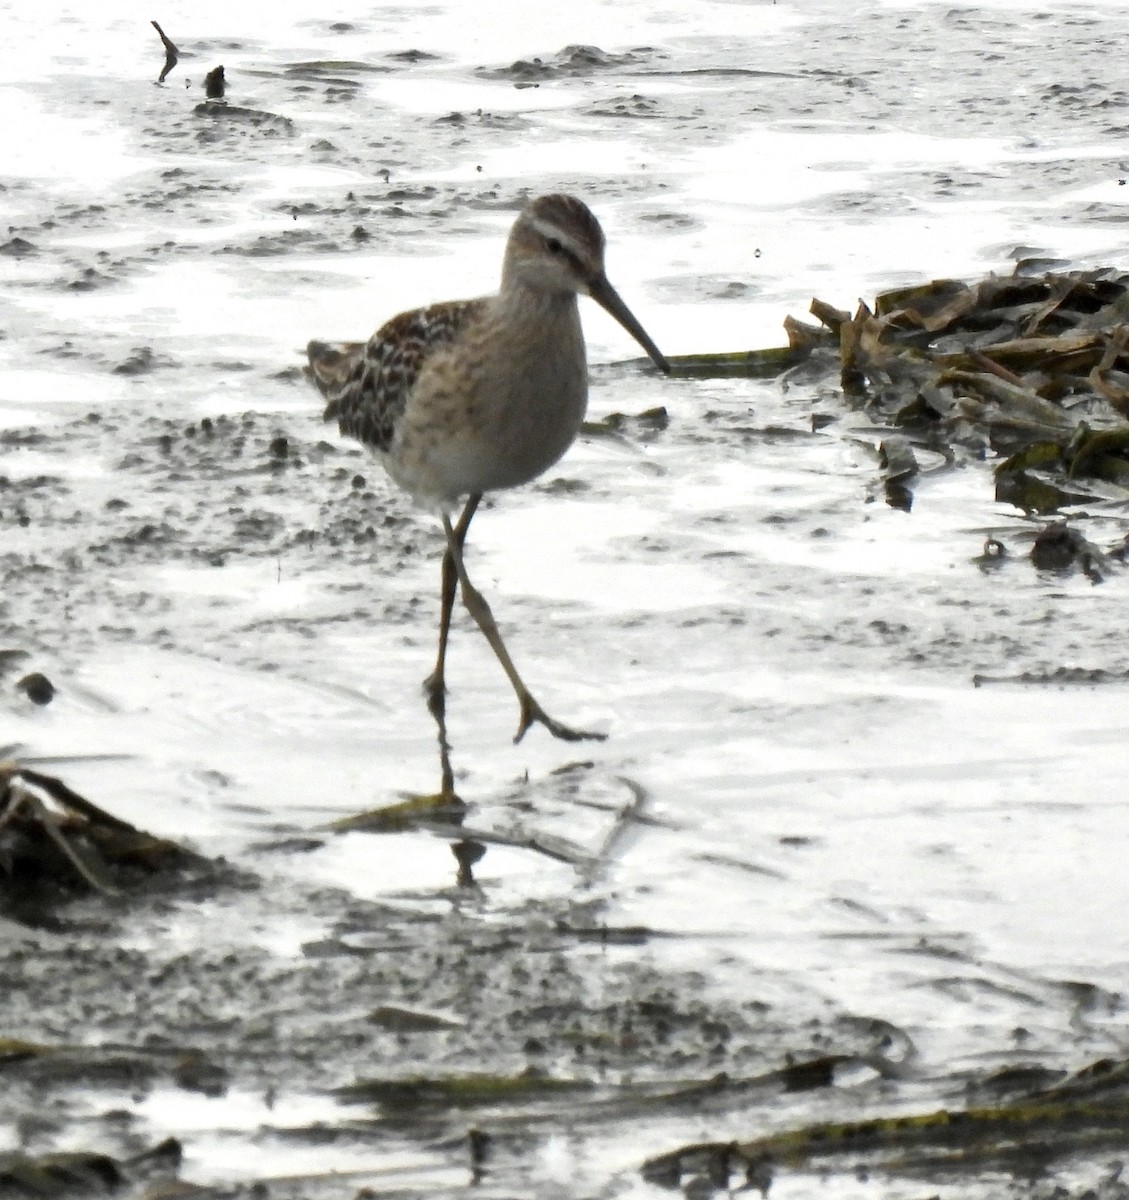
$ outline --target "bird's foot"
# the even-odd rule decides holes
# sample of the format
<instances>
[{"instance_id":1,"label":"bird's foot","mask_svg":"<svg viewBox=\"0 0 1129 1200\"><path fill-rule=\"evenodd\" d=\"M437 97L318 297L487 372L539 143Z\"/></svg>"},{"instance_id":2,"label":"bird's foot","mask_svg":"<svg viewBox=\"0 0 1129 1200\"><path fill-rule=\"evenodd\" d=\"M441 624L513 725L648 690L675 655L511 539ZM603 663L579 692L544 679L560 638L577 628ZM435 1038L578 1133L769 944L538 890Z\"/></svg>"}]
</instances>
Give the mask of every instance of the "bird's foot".
<instances>
[{"instance_id":1,"label":"bird's foot","mask_svg":"<svg viewBox=\"0 0 1129 1200\"><path fill-rule=\"evenodd\" d=\"M519 697L520 707L520 715L519 726L514 738L515 744L520 742L530 727L535 723L541 724L556 738L572 742L587 740L603 741L608 737L606 733L573 729L550 717L527 691Z\"/></svg>"}]
</instances>

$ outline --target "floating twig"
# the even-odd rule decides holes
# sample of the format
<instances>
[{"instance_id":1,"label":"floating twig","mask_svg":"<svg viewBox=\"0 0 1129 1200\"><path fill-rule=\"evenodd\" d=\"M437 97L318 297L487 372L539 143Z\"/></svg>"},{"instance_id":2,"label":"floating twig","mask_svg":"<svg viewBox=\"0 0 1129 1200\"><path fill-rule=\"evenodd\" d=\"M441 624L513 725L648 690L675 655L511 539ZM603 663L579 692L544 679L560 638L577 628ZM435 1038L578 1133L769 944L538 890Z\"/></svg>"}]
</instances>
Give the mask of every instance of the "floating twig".
<instances>
[{"instance_id":1,"label":"floating twig","mask_svg":"<svg viewBox=\"0 0 1129 1200\"><path fill-rule=\"evenodd\" d=\"M179 57L179 52L176 46L166 35L156 20L150 22L161 38L166 54L165 64L158 78L157 83L163 83L167 77L177 64Z\"/></svg>"}]
</instances>

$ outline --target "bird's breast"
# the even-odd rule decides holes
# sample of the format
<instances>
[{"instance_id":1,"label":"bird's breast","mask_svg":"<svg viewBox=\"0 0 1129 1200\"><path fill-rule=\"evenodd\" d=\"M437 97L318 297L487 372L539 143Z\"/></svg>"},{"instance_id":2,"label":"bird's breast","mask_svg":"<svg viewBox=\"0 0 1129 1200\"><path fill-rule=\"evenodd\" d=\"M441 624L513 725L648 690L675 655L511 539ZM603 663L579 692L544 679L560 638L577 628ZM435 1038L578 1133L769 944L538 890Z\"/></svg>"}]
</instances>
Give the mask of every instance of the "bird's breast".
<instances>
[{"instance_id":1,"label":"bird's breast","mask_svg":"<svg viewBox=\"0 0 1129 1200\"><path fill-rule=\"evenodd\" d=\"M468 331L449 351L434 356L419 377L398 430L390 470L409 491L446 498L519 485L534 479L560 459L577 434L587 408L587 364L575 298L552 321L531 322L526 329L521 321L489 322Z\"/></svg>"}]
</instances>

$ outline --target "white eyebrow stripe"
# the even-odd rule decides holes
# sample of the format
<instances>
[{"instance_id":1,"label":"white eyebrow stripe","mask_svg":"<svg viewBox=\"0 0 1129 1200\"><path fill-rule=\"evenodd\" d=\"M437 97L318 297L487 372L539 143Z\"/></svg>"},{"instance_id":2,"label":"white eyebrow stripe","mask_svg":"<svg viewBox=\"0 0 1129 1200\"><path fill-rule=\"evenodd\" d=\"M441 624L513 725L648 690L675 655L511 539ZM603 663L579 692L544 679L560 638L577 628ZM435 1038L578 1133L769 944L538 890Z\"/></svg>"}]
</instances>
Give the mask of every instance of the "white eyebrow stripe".
<instances>
[{"instance_id":1,"label":"white eyebrow stripe","mask_svg":"<svg viewBox=\"0 0 1129 1200\"><path fill-rule=\"evenodd\" d=\"M582 251L578 244L565 233L556 225L533 216L531 223L535 231L545 238L558 240L566 250L575 258L582 259Z\"/></svg>"}]
</instances>

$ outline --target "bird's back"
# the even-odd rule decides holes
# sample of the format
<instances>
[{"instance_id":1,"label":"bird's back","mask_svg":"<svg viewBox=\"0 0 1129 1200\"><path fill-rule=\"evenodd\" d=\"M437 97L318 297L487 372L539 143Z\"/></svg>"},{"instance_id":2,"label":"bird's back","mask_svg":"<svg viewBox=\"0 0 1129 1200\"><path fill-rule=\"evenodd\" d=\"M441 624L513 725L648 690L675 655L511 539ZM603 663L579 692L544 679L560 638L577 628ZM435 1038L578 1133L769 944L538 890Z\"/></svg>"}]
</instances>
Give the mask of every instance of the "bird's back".
<instances>
[{"instance_id":1,"label":"bird's back","mask_svg":"<svg viewBox=\"0 0 1129 1200\"><path fill-rule=\"evenodd\" d=\"M487 302L485 298L441 303L405 312L387 321L366 343L329 343L311 340L307 348L310 376L327 401L324 420L337 420L341 434L356 438L374 450L387 452L421 370L430 357L452 344L466 327L483 315Z\"/></svg>"}]
</instances>

